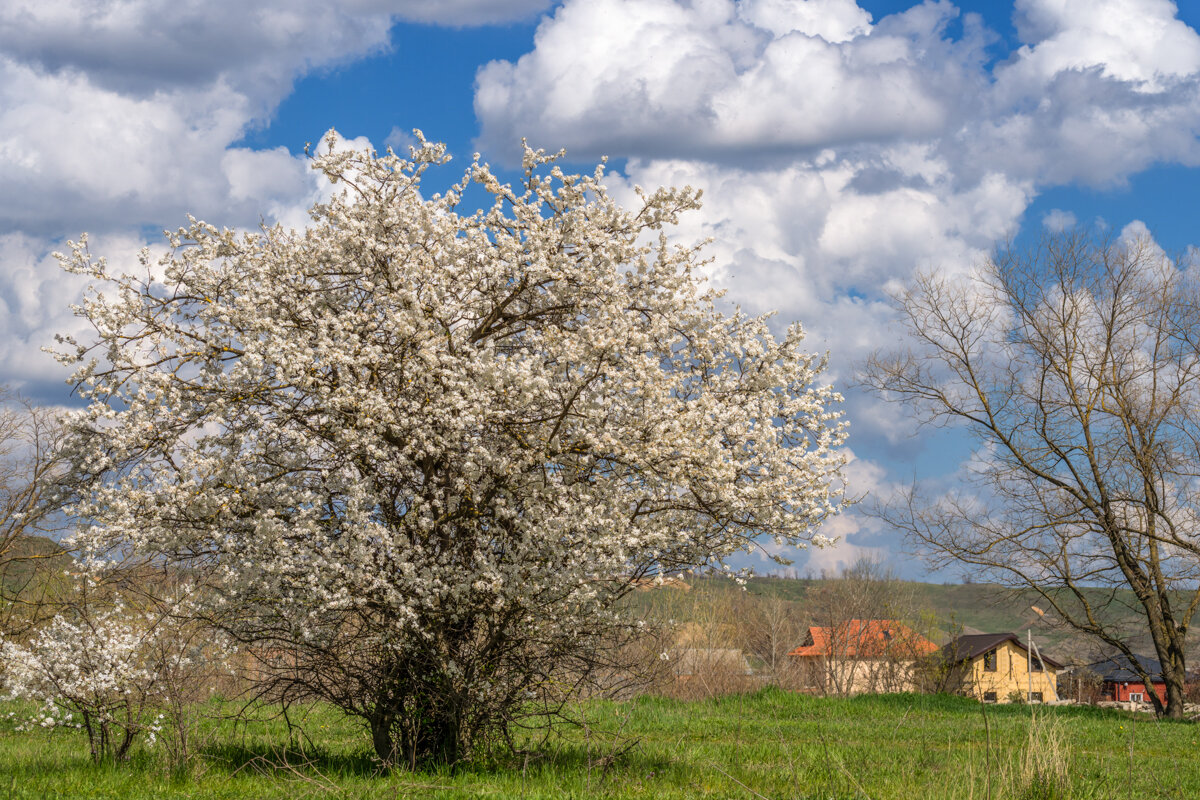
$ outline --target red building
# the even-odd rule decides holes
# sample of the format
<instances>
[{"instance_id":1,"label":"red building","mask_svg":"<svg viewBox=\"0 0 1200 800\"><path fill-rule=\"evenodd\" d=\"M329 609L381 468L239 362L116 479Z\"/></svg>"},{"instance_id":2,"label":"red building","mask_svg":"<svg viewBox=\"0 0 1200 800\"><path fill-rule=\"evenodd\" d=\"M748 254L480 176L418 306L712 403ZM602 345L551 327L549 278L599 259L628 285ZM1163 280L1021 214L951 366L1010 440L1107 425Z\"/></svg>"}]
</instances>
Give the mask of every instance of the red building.
<instances>
[{"instance_id":1,"label":"red building","mask_svg":"<svg viewBox=\"0 0 1200 800\"><path fill-rule=\"evenodd\" d=\"M1150 688L1148 689L1142 677L1126 655L1118 655L1113 658L1086 666L1087 670L1099 676L1102 682L1102 699L1123 702L1150 702L1149 692L1154 690L1162 703L1166 704L1166 687L1162 675L1161 664L1157 659L1139 655L1135 656L1137 663L1150 679Z\"/></svg>"}]
</instances>

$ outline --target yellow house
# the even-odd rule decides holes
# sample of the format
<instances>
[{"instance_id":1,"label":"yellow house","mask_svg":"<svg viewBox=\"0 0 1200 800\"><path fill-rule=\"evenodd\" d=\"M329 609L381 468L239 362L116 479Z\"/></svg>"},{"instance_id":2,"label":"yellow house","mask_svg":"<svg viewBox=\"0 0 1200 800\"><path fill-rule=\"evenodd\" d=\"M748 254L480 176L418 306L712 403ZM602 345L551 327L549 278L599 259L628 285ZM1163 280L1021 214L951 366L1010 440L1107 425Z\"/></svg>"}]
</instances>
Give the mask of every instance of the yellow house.
<instances>
[{"instance_id":1,"label":"yellow house","mask_svg":"<svg viewBox=\"0 0 1200 800\"><path fill-rule=\"evenodd\" d=\"M962 635L943 647L941 653L945 667L954 671L962 686L964 692L984 702L1008 703L1019 698L1035 703L1057 700L1057 672L1063 665L1039 653L1035 647L1032 656L1025 643L1016 633Z\"/></svg>"}]
</instances>

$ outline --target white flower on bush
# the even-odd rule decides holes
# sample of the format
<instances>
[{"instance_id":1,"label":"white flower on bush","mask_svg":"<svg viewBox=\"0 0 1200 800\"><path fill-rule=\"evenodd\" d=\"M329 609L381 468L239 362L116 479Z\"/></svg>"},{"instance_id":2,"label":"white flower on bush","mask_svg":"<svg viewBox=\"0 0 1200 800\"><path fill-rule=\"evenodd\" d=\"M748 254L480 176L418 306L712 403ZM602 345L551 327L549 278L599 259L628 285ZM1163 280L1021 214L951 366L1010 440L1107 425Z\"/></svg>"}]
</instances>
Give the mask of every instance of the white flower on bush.
<instances>
[{"instance_id":1,"label":"white flower on bush","mask_svg":"<svg viewBox=\"0 0 1200 800\"><path fill-rule=\"evenodd\" d=\"M0 639L0 658L5 686L11 697L39 701L44 707L17 729L70 727L86 729L94 758L124 758L138 734L152 729L147 710L157 691L158 676L155 664L163 628L154 616L135 613L118 604L107 611L70 618L59 614L24 646Z\"/></svg>"},{"instance_id":2,"label":"white flower on bush","mask_svg":"<svg viewBox=\"0 0 1200 800\"><path fill-rule=\"evenodd\" d=\"M525 689L547 698L609 670L603 651L635 625L619 603L643 579L719 562L769 541L805 546L823 520L843 506L841 397L822 377L826 358L807 351L799 324L773 335L767 318L725 313L701 277L705 261L697 248L672 245L666 231L700 199L692 188L638 192L635 208L624 210L605 190L603 171L568 176L550 155L527 149L521 181L509 186L477 160L443 193L421 186L426 170L446 163L445 147L420 140L409 158L330 149L313 163L344 191L315 207L307 230L224 231L195 219L168 236L172 250L156 262L147 249L132 272L92 257L83 238L59 258L66 270L92 279L95 289L77 309L95 332L86 342L62 337L58 354L89 407L71 413L67 449L86 486L72 512L92 521L74 543L95 561L111 550L168 559L219 589L206 598L237 637L258 647L273 691L322 697L365 720L381 761L458 760L477 742L503 738L509 723L532 710ZM492 196L478 213L463 213L459 202L468 190ZM411 719L425 720L411 737L401 732Z\"/></svg>"}]
</instances>

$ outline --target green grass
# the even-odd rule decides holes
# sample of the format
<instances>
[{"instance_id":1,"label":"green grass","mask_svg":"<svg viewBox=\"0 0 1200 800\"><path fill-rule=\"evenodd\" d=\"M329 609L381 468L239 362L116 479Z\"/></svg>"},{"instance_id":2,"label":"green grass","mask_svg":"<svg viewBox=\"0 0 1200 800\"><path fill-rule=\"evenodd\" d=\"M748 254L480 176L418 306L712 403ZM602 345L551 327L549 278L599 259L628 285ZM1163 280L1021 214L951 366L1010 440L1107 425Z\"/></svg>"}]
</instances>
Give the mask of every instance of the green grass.
<instances>
[{"instance_id":1,"label":"green grass","mask_svg":"<svg viewBox=\"0 0 1200 800\"><path fill-rule=\"evenodd\" d=\"M84 735L71 731L15 732L11 723L0 722L0 798L285 798L308 797L382 798L410 797L825 798L986 798L1103 798L1190 798L1200 796L1200 760L1194 757L1200 727L1090 708L1038 708L1043 731L1034 745L1051 766L1049 778L1025 766L1031 720L1029 707L987 707L959 698L903 695L826 699L766 690L759 693L691 703L647 697L624 703L592 701L578 707L590 730L569 727L541 742L525 741L529 755L499 753L457 770L380 774L367 752L364 731L326 706L313 706L294 721L305 729L298 746L279 720L250 723L212 722L200 734L206 746L187 775L172 774L161 748L138 750L129 764L95 766L88 760Z\"/></svg>"}]
</instances>

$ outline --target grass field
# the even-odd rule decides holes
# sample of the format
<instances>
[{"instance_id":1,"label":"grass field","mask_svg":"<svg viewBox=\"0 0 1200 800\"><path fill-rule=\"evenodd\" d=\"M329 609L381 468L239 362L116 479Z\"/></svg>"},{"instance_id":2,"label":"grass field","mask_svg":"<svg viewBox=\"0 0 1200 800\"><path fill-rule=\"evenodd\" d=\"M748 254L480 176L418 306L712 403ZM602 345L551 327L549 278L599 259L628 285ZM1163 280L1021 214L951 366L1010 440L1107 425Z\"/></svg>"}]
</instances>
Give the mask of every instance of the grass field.
<instances>
[{"instance_id":1,"label":"grass field","mask_svg":"<svg viewBox=\"0 0 1200 800\"><path fill-rule=\"evenodd\" d=\"M363 730L326 707L312 707L300 721L310 742L290 748L282 722L213 723L200 733L204 749L187 774L172 774L161 747L139 749L129 764L96 767L88 760L84 735L71 731L15 732L11 722L0 722L0 798L286 798L309 797L382 798L410 797L643 798L1030 798L1192 798L1200 796L1199 727L1189 723L1157 722L1148 717L1089 708L1044 708L984 706L960 698L902 695L825 699L770 690L691 703L647 697L624 703L590 701L577 708L587 727L566 728L542 742L525 741L529 754L499 754L455 771L379 774L367 751Z\"/></svg>"}]
</instances>

